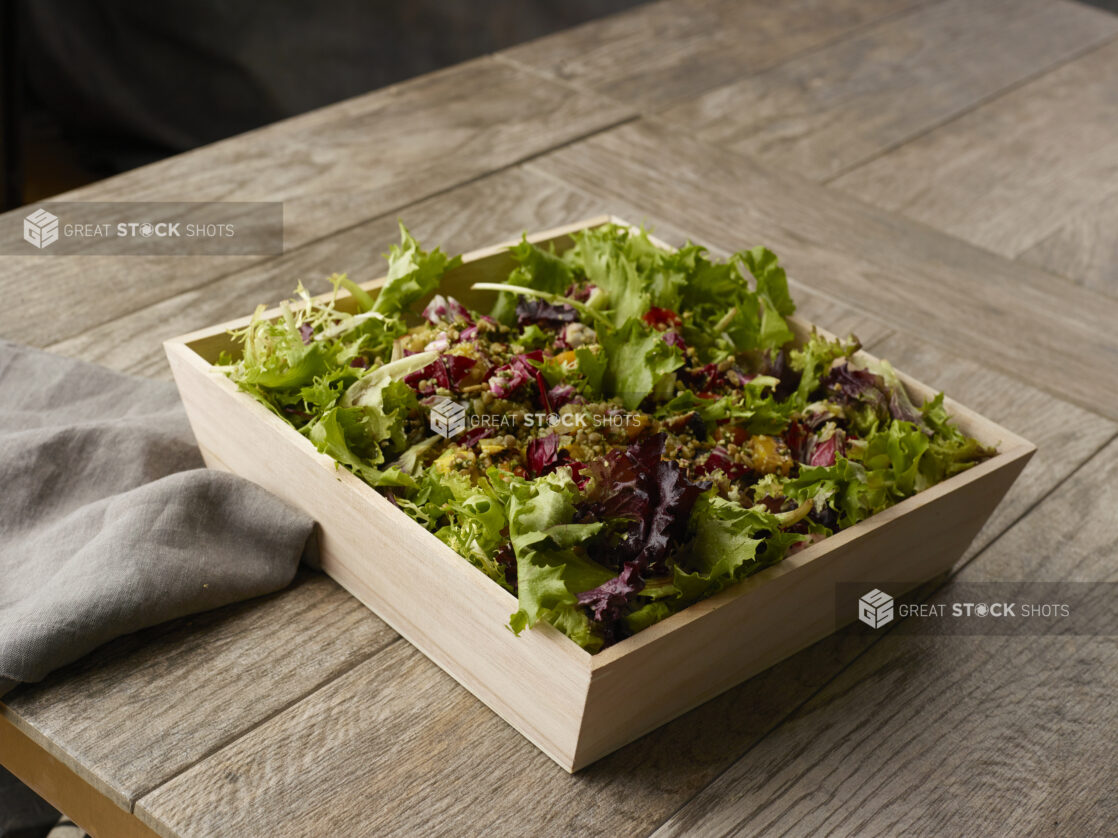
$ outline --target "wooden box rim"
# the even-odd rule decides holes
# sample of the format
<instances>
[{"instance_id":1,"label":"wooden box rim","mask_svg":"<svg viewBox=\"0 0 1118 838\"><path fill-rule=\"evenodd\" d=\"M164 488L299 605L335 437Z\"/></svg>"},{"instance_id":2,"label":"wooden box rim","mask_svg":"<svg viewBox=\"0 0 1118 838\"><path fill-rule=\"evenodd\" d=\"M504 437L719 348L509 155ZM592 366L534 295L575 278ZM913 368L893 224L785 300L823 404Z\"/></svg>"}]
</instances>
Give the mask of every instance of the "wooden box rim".
<instances>
[{"instance_id":1,"label":"wooden box rim","mask_svg":"<svg viewBox=\"0 0 1118 838\"><path fill-rule=\"evenodd\" d=\"M862 537L921 506L1024 457L1030 457L1036 445L945 395L944 405L958 427L984 444L997 446L998 454L807 548L709 598L696 603L593 655L545 622L527 631L550 636L549 643L584 667L591 679L619 660L707 616L774 579L801 568L849 542ZM404 526L411 527L417 539L426 539L428 553L441 559L449 575L459 577L467 588L472 588L481 596L495 597L507 603L510 615L517 609L517 599L379 494L375 489L325 455L317 451L309 439L240 389L201 354L198 345L227 337L228 331L246 326L252 319L252 314L166 340L164 351L206 373L214 384L235 395L245 407L321 465L335 472L339 480L374 504L385 504ZM630 222L613 215L601 215L527 235L528 242L539 243L561 238L577 231L612 223L636 229ZM465 265L498 255L519 242L517 238L462 254ZM912 395L926 401L937 391L897 369L898 376ZM821 334L834 338L830 332L793 316L787 319L800 340L814 328ZM383 286L385 276L358 284L373 292ZM263 312L265 317L280 316L280 308L274 307ZM877 357L860 349L858 357L871 361ZM315 296L315 300L331 297L329 292ZM338 300L350 296L344 291L339 291ZM658 244L672 250L671 246L652 238Z\"/></svg>"}]
</instances>

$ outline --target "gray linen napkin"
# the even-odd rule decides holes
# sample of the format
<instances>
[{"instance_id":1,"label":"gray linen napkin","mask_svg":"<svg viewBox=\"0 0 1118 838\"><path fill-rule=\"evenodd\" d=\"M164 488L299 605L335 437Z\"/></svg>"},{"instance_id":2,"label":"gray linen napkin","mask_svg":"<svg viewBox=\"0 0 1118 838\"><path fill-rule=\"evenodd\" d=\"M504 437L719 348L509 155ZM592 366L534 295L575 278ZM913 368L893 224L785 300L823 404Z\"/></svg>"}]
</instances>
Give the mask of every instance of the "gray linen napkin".
<instances>
[{"instance_id":1,"label":"gray linen napkin","mask_svg":"<svg viewBox=\"0 0 1118 838\"><path fill-rule=\"evenodd\" d=\"M20 682L33 682L114 637L167 620L275 591L290 583L313 528L312 520L251 482L204 468L173 384L126 377L104 369L0 340L0 697Z\"/></svg>"}]
</instances>

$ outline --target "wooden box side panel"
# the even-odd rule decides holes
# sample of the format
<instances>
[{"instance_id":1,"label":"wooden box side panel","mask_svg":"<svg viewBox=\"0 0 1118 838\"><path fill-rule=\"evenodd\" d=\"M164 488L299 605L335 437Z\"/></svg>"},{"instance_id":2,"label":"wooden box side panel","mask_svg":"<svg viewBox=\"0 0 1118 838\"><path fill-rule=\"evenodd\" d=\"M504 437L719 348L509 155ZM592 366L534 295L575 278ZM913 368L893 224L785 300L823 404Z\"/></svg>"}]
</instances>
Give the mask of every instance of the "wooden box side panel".
<instances>
[{"instance_id":1,"label":"wooden box side panel","mask_svg":"<svg viewBox=\"0 0 1118 838\"><path fill-rule=\"evenodd\" d=\"M596 661L574 768L581 768L834 632L836 584L861 581L889 584L889 594L898 595L948 570L959 559L1029 459L1029 453L1002 464L986 463L984 474L954 490L932 487L923 498L914 498L856 526L842 532L708 600L692 605L686 612L692 619L674 627L663 624L645 630L655 635L625 653Z\"/></svg>"},{"instance_id":2,"label":"wooden box side panel","mask_svg":"<svg viewBox=\"0 0 1118 838\"><path fill-rule=\"evenodd\" d=\"M239 474L307 512L319 522L322 568L408 640L562 766L571 770L588 685L591 656L550 626L515 637L506 626L516 600L361 481L312 448L309 442L262 406L246 400L224 376L210 368L185 345L171 343L166 347L193 429L209 465Z\"/></svg>"}]
</instances>

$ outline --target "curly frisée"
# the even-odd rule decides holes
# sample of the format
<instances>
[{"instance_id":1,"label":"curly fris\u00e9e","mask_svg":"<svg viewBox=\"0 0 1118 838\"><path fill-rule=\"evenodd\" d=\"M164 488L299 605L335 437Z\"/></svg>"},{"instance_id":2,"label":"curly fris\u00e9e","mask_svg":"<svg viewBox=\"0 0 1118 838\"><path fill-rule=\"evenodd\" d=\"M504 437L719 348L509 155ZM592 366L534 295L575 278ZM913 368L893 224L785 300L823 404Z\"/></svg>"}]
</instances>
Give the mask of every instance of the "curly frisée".
<instances>
[{"instance_id":1,"label":"curly fris\u00e9e","mask_svg":"<svg viewBox=\"0 0 1118 838\"><path fill-rule=\"evenodd\" d=\"M492 309L481 313L440 292L441 278L461 261L421 247L401 224L401 242L387 254L388 276L376 296L336 274L330 299L315 300L301 287L272 320L259 308L250 325L234 333L243 348L239 359L224 356L221 367L236 383L518 599L509 624L517 634L545 620L593 653L979 462L995 453L953 427L940 396L916 406L887 362L863 362L857 339L830 340L814 333L799 347L786 319L795 309L776 255L761 246L718 261L694 243L672 252L655 245L644 232L610 224L576 233L571 248L560 254L523 240L509 250L515 266L502 283L476 283L474 290L494 292ZM344 289L354 300L343 310L335 304Z\"/></svg>"}]
</instances>

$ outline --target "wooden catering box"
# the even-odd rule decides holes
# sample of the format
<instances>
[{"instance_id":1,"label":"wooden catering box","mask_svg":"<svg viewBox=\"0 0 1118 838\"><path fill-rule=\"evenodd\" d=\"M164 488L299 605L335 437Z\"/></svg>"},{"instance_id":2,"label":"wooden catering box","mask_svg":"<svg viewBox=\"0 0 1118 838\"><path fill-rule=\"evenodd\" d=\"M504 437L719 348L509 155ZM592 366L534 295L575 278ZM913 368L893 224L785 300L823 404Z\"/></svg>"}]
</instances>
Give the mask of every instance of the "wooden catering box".
<instances>
[{"instance_id":1,"label":"wooden catering box","mask_svg":"<svg viewBox=\"0 0 1118 838\"><path fill-rule=\"evenodd\" d=\"M212 365L222 351L237 351L227 331L247 324L248 317L166 341L165 348L198 443L209 466L237 473L312 515L319 522L322 569L567 771L576 771L836 630L836 584L870 579L897 595L948 570L965 550L1035 451L1033 444L947 398L946 405L960 430L999 450L994 457L790 557L714 597L698 603L593 656L547 624L516 636L506 627L517 600L361 480L315 449L311 442L248 395ZM440 291L484 311L492 304L493 293L468 290L475 281L503 281L514 265L504 244L466 254L462 265L445 276ZM602 217L529 236L531 241L569 247L570 232L620 219ZM929 387L899 373L916 403L935 395ZM798 340L810 333L810 324L791 318ZM383 279L364 285L374 295Z\"/></svg>"}]
</instances>

